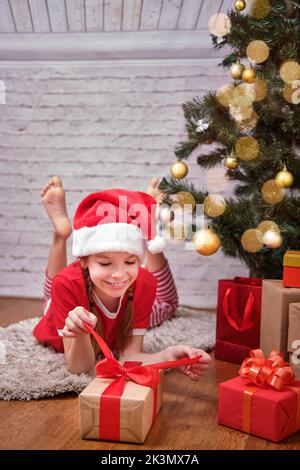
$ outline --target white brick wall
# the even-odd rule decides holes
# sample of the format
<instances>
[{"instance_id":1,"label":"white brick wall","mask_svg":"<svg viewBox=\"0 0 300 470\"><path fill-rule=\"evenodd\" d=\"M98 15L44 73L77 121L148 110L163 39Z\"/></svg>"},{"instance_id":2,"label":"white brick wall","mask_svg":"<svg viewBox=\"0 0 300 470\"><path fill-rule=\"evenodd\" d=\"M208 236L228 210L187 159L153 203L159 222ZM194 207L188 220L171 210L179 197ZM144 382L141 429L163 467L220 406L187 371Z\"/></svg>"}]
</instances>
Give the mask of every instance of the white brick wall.
<instances>
[{"instance_id":1,"label":"white brick wall","mask_svg":"<svg viewBox=\"0 0 300 470\"><path fill-rule=\"evenodd\" d=\"M1 63L0 78L6 85L6 105L1 105L1 140L0 169L1 173L0 206L1 231L0 235L1 253L0 273L1 279L0 295L38 297L42 296L43 278L51 235L51 225L40 202L39 192L42 185L54 174L61 175L67 194L67 203L71 217L80 200L90 192L101 188L122 187L129 189L145 190L150 176L166 176L174 159L173 147L184 137L184 119L180 104L196 95L200 95L225 83L228 77L215 60L152 61L53 63ZM214 307L216 302L217 279L247 274L246 270L238 261L223 257L222 253L206 258L192 252L183 251L182 246L168 245L167 253L178 287L181 303L199 307ZM189 161L189 179L204 189L209 181L194 159ZM217 193L220 182L214 183L210 180ZM69 260L71 261L71 240L68 245ZM224 192L230 190L225 181Z\"/></svg>"}]
</instances>

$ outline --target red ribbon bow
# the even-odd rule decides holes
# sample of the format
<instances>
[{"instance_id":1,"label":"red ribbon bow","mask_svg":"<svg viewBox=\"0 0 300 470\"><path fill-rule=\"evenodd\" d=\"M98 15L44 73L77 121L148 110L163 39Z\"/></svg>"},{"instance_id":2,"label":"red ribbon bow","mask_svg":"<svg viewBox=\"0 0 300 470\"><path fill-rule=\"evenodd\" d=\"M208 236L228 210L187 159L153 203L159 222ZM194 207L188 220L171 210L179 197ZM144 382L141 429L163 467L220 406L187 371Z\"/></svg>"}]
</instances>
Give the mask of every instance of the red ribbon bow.
<instances>
[{"instance_id":1,"label":"red ribbon bow","mask_svg":"<svg viewBox=\"0 0 300 470\"><path fill-rule=\"evenodd\" d=\"M120 404L126 381L127 378L143 386L151 387L154 391L154 399L153 422L157 413L157 389L160 379L159 370L162 369L178 367L182 365L190 365L198 363L202 355L191 358L187 357L176 361L169 361L143 366L136 362L125 362L122 366L115 358L111 350L102 338L85 322L83 322L85 327L95 338L105 357L95 365L96 376L100 378L116 378L113 382L109 384L100 397L99 437L100 439L120 441Z\"/></svg>"},{"instance_id":2,"label":"red ribbon bow","mask_svg":"<svg viewBox=\"0 0 300 470\"><path fill-rule=\"evenodd\" d=\"M266 359L263 352L261 349L257 349L250 352L250 358L246 358L242 364L239 371L240 376L260 387L265 386L270 386L274 388L278 391L282 389L284 385L292 383L294 381L295 377L292 367L288 363L284 361L282 353L277 351L272 351Z\"/></svg>"}]
</instances>

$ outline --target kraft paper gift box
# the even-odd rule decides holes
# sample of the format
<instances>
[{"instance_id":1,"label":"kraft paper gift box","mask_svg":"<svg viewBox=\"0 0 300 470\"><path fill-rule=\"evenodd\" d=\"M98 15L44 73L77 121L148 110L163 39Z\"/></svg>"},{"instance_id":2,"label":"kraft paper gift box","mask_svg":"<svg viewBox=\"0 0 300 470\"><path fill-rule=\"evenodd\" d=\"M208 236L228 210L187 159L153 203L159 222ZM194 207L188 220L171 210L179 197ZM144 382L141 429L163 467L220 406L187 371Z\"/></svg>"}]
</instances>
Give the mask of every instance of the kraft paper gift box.
<instances>
[{"instance_id":1,"label":"kraft paper gift box","mask_svg":"<svg viewBox=\"0 0 300 470\"><path fill-rule=\"evenodd\" d=\"M241 376L219 384L218 423L271 441L278 442L292 434L300 430L300 382L291 378L290 383L283 385L281 389L277 389L266 383L261 386L257 386L249 380ZM289 364L285 363L285 368Z\"/></svg>"},{"instance_id":2,"label":"kraft paper gift box","mask_svg":"<svg viewBox=\"0 0 300 470\"><path fill-rule=\"evenodd\" d=\"M157 392L157 404L156 413L154 410L154 395L155 391L151 388L137 384L131 381L126 381L120 404L120 420L117 424L119 428L119 441L135 443L143 443L151 428L156 415L161 408L163 395L163 386L162 382L163 376L163 371L160 372L161 380ZM113 380L100 378L95 378L79 395L81 437L85 439L96 439L114 440L113 435L114 430L110 428L111 435L103 433L103 437L99 436L100 422L100 398L102 394L107 387ZM112 426L114 417L110 416L110 426Z\"/></svg>"},{"instance_id":3,"label":"kraft paper gift box","mask_svg":"<svg viewBox=\"0 0 300 470\"><path fill-rule=\"evenodd\" d=\"M81 438L90 439L143 443L154 421L162 403L162 387L163 369L195 364L199 361L201 355L191 359L187 357L176 361L167 361L154 364L144 365L140 362L127 361L122 364L118 362L105 342L85 321L84 326L95 338L105 358L95 365L96 378L79 394L79 406Z\"/></svg>"},{"instance_id":4,"label":"kraft paper gift box","mask_svg":"<svg viewBox=\"0 0 300 470\"><path fill-rule=\"evenodd\" d=\"M296 251L288 250L285 254L283 260L283 283L284 287L300 287L300 251Z\"/></svg>"},{"instance_id":5,"label":"kraft paper gift box","mask_svg":"<svg viewBox=\"0 0 300 470\"><path fill-rule=\"evenodd\" d=\"M287 361L288 359L288 334L289 312L289 304L300 302L300 289L294 288L285 288L282 284L282 280L263 280L262 295L261 323L260 338L260 347L266 356L273 350L280 351L284 356Z\"/></svg>"}]
</instances>

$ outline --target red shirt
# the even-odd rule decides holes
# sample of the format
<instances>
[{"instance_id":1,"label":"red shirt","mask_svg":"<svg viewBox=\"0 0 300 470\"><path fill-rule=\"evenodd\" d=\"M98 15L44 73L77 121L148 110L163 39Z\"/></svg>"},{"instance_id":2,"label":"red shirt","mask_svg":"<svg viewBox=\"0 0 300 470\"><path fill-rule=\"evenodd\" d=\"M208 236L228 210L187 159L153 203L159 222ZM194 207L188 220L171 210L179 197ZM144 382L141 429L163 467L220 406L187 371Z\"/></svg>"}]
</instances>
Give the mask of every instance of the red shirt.
<instances>
[{"instance_id":1,"label":"red shirt","mask_svg":"<svg viewBox=\"0 0 300 470\"><path fill-rule=\"evenodd\" d=\"M50 302L44 315L33 331L34 336L40 341L50 344L59 352L64 352L63 341L58 331L64 328L65 320L69 312L77 306L81 306L90 311L90 307L85 285L83 271L79 261L74 261L56 275L53 280ZM138 275L134 285L133 308L134 312L132 329L149 329L150 316L156 293L157 280L150 272L140 266ZM126 307L128 300L128 295L127 291L121 300L118 315L114 318L109 318L100 308L95 301L95 307L102 320L104 329L104 338L110 348L114 350L114 345L116 338L119 325L125 313Z\"/></svg>"}]
</instances>

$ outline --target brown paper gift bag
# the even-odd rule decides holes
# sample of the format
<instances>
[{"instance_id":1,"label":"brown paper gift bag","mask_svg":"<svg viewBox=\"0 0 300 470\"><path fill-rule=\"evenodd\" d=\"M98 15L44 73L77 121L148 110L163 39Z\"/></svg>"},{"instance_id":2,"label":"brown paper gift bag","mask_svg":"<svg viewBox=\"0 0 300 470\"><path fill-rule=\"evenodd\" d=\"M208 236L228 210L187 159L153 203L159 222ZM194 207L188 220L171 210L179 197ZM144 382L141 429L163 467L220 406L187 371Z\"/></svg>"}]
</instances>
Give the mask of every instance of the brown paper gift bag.
<instances>
[{"instance_id":1,"label":"brown paper gift bag","mask_svg":"<svg viewBox=\"0 0 300 470\"><path fill-rule=\"evenodd\" d=\"M284 356L285 360L288 360L288 333L289 311L289 305L292 303L300 302L300 288L284 288L281 280L263 280L262 295L261 327L260 342L260 346L266 356L273 350L280 351Z\"/></svg>"}]
</instances>

